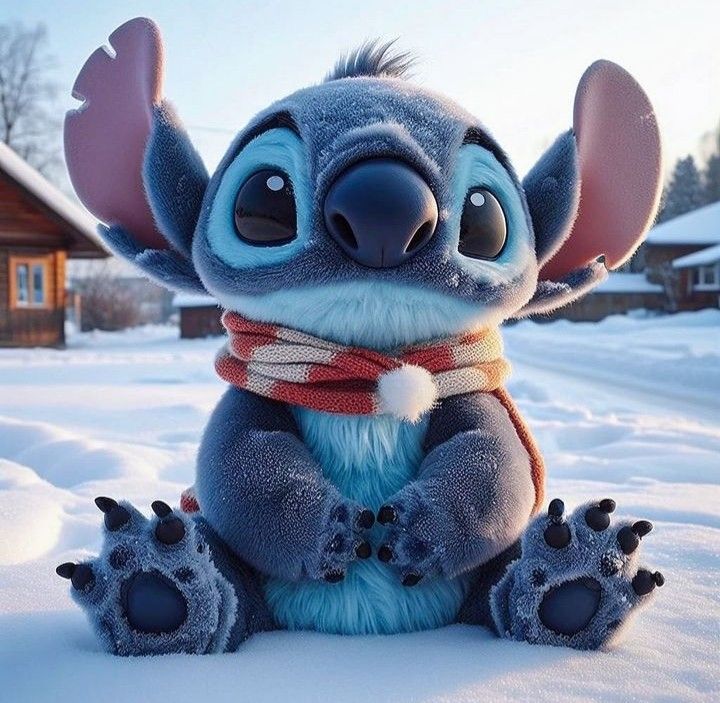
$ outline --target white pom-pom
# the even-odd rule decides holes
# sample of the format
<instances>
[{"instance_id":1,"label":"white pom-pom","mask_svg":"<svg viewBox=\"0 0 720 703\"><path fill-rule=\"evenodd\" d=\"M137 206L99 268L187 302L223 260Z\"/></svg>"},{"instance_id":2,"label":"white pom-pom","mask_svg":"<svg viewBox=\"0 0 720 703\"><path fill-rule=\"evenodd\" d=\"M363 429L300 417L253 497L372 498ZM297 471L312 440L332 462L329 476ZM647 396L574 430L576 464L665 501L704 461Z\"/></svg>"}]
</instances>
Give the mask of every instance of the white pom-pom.
<instances>
[{"instance_id":1,"label":"white pom-pom","mask_svg":"<svg viewBox=\"0 0 720 703\"><path fill-rule=\"evenodd\" d=\"M378 394L382 412L391 414L401 419L417 422L424 413L431 409L437 399L437 387L431 373L422 367L407 364L385 373L378 380Z\"/></svg>"}]
</instances>

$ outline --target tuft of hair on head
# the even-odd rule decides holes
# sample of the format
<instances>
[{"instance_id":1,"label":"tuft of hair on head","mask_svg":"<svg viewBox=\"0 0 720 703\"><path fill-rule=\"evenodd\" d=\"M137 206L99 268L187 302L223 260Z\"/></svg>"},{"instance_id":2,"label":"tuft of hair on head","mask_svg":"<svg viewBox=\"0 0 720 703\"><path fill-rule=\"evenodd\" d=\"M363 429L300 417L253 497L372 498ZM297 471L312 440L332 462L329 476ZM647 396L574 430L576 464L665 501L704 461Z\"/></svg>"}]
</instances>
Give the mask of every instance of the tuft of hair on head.
<instances>
[{"instance_id":1,"label":"tuft of hair on head","mask_svg":"<svg viewBox=\"0 0 720 703\"><path fill-rule=\"evenodd\" d=\"M340 57L333 68L325 77L325 82L354 77L373 77L406 78L410 77L410 71L417 61L410 52L398 52L393 50L397 39L393 39L385 42L377 39L367 41L352 51Z\"/></svg>"}]
</instances>

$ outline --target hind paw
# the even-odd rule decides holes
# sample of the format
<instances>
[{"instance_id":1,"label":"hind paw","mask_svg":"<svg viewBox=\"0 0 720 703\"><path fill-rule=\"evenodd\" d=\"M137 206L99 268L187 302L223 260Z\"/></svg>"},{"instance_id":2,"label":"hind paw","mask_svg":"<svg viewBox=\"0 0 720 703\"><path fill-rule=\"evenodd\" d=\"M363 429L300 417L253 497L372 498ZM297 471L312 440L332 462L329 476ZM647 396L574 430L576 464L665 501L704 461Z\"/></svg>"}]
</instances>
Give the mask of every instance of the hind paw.
<instances>
[{"instance_id":1,"label":"hind paw","mask_svg":"<svg viewBox=\"0 0 720 703\"><path fill-rule=\"evenodd\" d=\"M57 574L71 581L73 598L86 612L106 650L122 655L160 654L181 652L196 653L222 651L236 618L237 599L233 589L212 564L208 547L199 537L192 521L158 500L151 505L155 516L150 521L128 503L119 503L109 498L98 498L95 503L104 514L105 538L102 551L96 559L81 564L65 563L57 567Z\"/></svg>"},{"instance_id":2,"label":"hind paw","mask_svg":"<svg viewBox=\"0 0 720 703\"><path fill-rule=\"evenodd\" d=\"M555 498L550 504L547 515L537 517L529 526L522 539L522 556L510 566L491 594L493 618L499 633L510 638L536 643L569 646L581 649L596 649L610 642L635 609L648 601L653 590L665 582L660 573L637 568L640 541L653 527L647 520L612 522L611 515L615 509L615 501L606 499L581 506L566 520L563 502Z\"/></svg>"}]
</instances>

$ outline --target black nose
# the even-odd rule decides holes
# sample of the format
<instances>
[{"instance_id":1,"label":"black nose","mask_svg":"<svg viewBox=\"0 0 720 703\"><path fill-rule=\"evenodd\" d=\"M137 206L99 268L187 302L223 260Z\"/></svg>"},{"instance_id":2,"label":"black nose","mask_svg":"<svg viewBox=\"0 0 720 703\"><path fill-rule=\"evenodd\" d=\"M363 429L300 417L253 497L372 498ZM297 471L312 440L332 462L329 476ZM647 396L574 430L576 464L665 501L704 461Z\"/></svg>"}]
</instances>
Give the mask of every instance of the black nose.
<instances>
[{"instance_id":1,"label":"black nose","mask_svg":"<svg viewBox=\"0 0 720 703\"><path fill-rule=\"evenodd\" d=\"M437 203L428 185L418 173L404 163L389 159L372 159L356 164L341 174L330 188L324 204L325 223L330 234L348 255L359 263L369 267L384 268L397 266L409 259L431 239L436 227L438 216Z\"/></svg>"}]
</instances>

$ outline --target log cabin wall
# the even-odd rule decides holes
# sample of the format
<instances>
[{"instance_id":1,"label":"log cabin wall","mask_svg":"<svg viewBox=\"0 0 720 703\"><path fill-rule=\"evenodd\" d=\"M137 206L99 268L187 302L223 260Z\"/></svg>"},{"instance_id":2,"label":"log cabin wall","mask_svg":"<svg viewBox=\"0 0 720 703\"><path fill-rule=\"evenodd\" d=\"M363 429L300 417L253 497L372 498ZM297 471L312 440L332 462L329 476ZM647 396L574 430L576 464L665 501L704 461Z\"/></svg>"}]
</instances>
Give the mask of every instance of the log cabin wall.
<instances>
[{"instance_id":1,"label":"log cabin wall","mask_svg":"<svg viewBox=\"0 0 720 703\"><path fill-rule=\"evenodd\" d=\"M65 271L67 238L60 225L37 206L35 202L11 181L0 174L0 346L63 346L64 340ZM42 261L44 268L44 290L45 302L41 305L18 305L14 267L22 260Z\"/></svg>"},{"instance_id":2,"label":"log cabin wall","mask_svg":"<svg viewBox=\"0 0 720 703\"><path fill-rule=\"evenodd\" d=\"M64 342L65 268L65 252L46 248L14 247L0 246L0 346L62 346ZM12 267L18 263L26 260L45 262L44 283L46 303L39 306L18 306Z\"/></svg>"}]
</instances>

